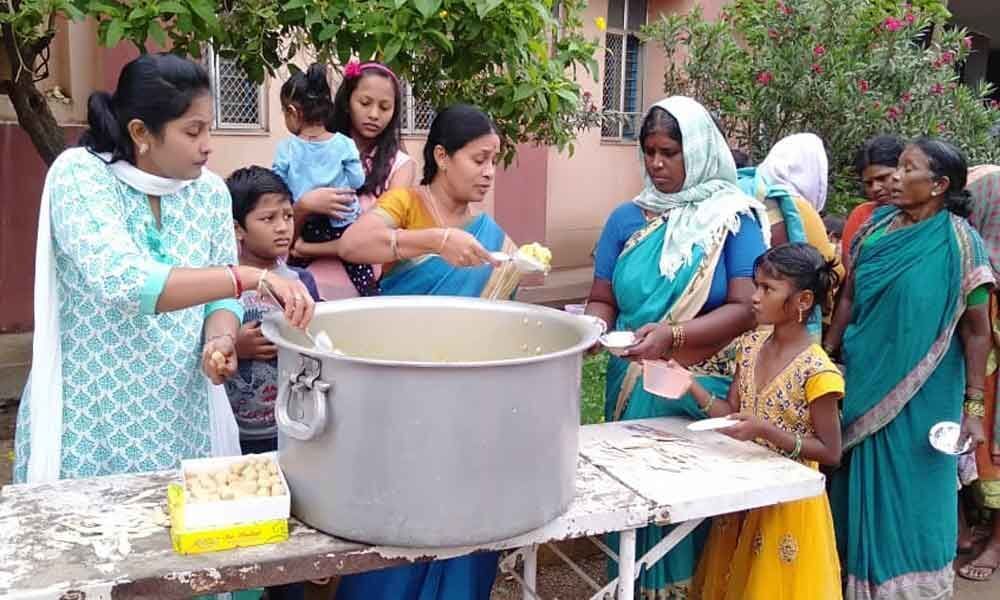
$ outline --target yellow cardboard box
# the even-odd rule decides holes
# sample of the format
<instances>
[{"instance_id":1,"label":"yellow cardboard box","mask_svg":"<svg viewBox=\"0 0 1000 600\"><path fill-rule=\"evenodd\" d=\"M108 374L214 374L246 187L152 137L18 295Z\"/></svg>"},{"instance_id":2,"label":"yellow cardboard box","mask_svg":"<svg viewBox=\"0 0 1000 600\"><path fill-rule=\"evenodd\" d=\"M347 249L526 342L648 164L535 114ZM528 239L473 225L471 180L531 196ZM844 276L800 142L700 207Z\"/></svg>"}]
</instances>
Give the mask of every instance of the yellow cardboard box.
<instances>
[{"instance_id":1,"label":"yellow cardboard box","mask_svg":"<svg viewBox=\"0 0 1000 600\"><path fill-rule=\"evenodd\" d=\"M217 502L190 503L183 484L171 483L167 489L172 544L176 552L183 554L203 553L286 541L288 537L288 519L290 512L290 497L286 491L285 495L277 497L257 497ZM182 461L182 474L208 472L228 468L232 463L245 461L247 457L226 457ZM279 468L279 475L287 491L287 483ZM267 457L277 462L277 456L270 452Z\"/></svg>"}]
</instances>

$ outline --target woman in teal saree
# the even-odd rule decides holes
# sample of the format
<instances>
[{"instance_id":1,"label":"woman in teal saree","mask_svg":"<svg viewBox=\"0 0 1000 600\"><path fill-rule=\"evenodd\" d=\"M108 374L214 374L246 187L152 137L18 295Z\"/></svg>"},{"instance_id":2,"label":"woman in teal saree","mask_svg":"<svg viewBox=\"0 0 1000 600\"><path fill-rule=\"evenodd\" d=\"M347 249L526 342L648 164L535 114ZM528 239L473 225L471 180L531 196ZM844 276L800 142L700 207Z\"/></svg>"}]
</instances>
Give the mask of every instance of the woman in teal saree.
<instances>
[{"instance_id":1,"label":"woman in teal saree","mask_svg":"<svg viewBox=\"0 0 1000 600\"><path fill-rule=\"evenodd\" d=\"M975 415L982 404L986 362L989 346L988 291L994 279L982 240L967 221L966 168L964 157L953 146L937 140L920 139L908 146L900 158L891 204L878 208L856 237L851 250L853 268L824 345L831 350L840 349L848 376L842 416L845 453L841 469L833 474L830 492L841 561L846 572L846 600L889 599L914 600L951 598L957 537L956 457L935 451L928 442L929 429L939 421L962 421L963 435L982 441L982 423Z\"/></svg>"},{"instance_id":2,"label":"woman in teal saree","mask_svg":"<svg viewBox=\"0 0 1000 600\"><path fill-rule=\"evenodd\" d=\"M474 215L469 205L483 201L493 182L500 142L490 119L478 109L458 104L439 112L432 124L425 148L423 185L417 188L391 190L380 197L376 208L360 218L341 238L338 253L349 262L387 263L381 284L384 295L444 295L509 298L519 280L511 266L493 267L489 251L516 251L513 243L487 214ZM341 581L336 596L337 600L489 600L499 556L493 551L450 559L401 566L348 576Z\"/></svg>"},{"instance_id":3,"label":"woman in teal saree","mask_svg":"<svg viewBox=\"0 0 1000 600\"><path fill-rule=\"evenodd\" d=\"M762 206L737 188L735 164L726 142L706 110L692 99L673 96L653 106L644 118L639 137L644 159L644 189L636 198L619 206L608 219L598 244L594 280L586 313L602 318L616 329L636 331L638 341L626 358L609 357L604 417L609 421L669 416L703 419L706 413L691 396L671 401L643 390L641 359L673 358L697 372L700 383L718 396L727 393L734 367L727 345L754 324L751 307L753 262L765 249L759 219L767 221ZM643 566L638 581L640 597L655 600L688 597L690 583L707 530L704 525L655 564ZM641 556L670 532L670 527L649 526L638 532L637 556Z\"/></svg>"}]
</instances>

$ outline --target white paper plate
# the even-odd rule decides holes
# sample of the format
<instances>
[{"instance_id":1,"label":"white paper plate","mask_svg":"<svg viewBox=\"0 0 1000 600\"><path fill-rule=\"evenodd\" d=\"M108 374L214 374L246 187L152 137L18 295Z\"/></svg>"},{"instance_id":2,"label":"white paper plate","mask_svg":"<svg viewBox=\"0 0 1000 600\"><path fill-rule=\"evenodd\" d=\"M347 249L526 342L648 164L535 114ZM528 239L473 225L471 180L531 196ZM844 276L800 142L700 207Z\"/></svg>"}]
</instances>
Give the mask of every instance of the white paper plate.
<instances>
[{"instance_id":1,"label":"white paper plate","mask_svg":"<svg viewBox=\"0 0 1000 600\"><path fill-rule=\"evenodd\" d=\"M696 421L688 425L687 429L691 431L704 431L720 429L732 426L740 422L740 421L732 419L728 417L719 417Z\"/></svg>"},{"instance_id":2,"label":"white paper plate","mask_svg":"<svg viewBox=\"0 0 1000 600\"><path fill-rule=\"evenodd\" d=\"M962 447L958 447L958 441L960 436L961 428L959 423L947 421L942 421L934 425L929 432L929 441L932 447L943 453L951 455L959 455L964 454L971 449L972 441L970 437Z\"/></svg>"},{"instance_id":3,"label":"white paper plate","mask_svg":"<svg viewBox=\"0 0 1000 600\"><path fill-rule=\"evenodd\" d=\"M635 344L636 337L633 331L611 331L600 336L599 341L602 345L608 348L623 349Z\"/></svg>"}]
</instances>

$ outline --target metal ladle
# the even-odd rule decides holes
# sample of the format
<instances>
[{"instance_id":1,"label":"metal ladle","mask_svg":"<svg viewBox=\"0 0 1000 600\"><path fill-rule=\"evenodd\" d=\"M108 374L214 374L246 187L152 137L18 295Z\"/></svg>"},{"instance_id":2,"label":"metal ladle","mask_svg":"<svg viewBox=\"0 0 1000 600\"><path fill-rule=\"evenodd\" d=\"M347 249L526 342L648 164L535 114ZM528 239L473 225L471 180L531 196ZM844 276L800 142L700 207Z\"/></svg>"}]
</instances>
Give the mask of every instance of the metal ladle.
<instances>
[{"instance_id":1,"label":"metal ladle","mask_svg":"<svg viewBox=\"0 0 1000 600\"><path fill-rule=\"evenodd\" d=\"M314 337L307 326L302 331L316 349L326 352L333 352L334 346L328 334L324 330L320 330ZM284 312L285 304L274 294L266 280L263 280L259 287L263 288L272 301L276 303Z\"/></svg>"},{"instance_id":2,"label":"metal ladle","mask_svg":"<svg viewBox=\"0 0 1000 600\"><path fill-rule=\"evenodd\" d=\"M532 258L524 256L518 253L513 255L500 251L489 253L493 259L501 263L512 262L515 268L522 273L543 273L547 271L546 266Z\"/></svg>"}]
</instances>

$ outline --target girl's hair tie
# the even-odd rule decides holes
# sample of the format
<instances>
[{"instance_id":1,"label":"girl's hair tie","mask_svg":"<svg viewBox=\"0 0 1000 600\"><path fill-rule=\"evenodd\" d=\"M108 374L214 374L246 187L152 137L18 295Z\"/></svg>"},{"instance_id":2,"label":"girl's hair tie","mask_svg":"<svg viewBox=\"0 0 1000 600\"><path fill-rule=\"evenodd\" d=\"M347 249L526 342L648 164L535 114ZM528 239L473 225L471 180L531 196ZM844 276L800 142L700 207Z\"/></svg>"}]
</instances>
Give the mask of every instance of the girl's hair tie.
<instances>
[{"instance_id":1,"label":"girl's hair tie","mask_svg":"<svg viewBox=\"0 0 1000 600\"><path fill-rule=\"evenodd\" d=\"M365 70L373 70L378 71L392 79L398 87L399 83L398 78L393 71L381 63L375 62L371 62L361 63L356 57L350 59L344 67L343 76L345 80L354 79L362 76Z\"/></svg>"}]
</instances>

